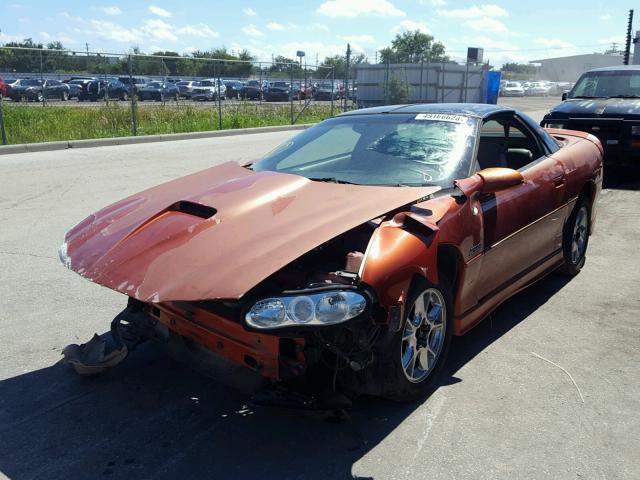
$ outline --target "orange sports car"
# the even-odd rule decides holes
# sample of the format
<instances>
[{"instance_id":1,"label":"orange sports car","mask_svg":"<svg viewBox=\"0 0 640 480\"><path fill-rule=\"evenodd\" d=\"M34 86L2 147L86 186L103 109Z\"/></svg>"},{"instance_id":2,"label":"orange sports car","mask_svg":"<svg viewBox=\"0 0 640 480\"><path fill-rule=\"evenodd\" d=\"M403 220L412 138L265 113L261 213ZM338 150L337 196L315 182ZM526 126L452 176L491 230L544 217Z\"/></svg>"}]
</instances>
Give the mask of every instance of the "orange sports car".
<instances>
[{"instance_id":1,"label":"orange sports car","mask_svg":"<svg viewBox=\"0 0 640 480\"><path fill-rule=\"evenodd\" d=\"M89 216L68 232L59 253L62 263L81 276L129 296L127 306L112 322L111 335L65 349L65 357L83 373L97 372L123 359L139 343L152 336L208 353L217 363L238 371L252 370L269 384L303 377L348 395L375 394L402 401L415 399L425 392L444 365L453 335L463 335L512 295L554 270L575 276L583 266L603 178L602 145L593 135L576 131L543 129L523 113L495 105L435 104L376 107L344 113L305 130L255 163L241 166L231 161L138 193Z\"/></svg>"}]
</instances>

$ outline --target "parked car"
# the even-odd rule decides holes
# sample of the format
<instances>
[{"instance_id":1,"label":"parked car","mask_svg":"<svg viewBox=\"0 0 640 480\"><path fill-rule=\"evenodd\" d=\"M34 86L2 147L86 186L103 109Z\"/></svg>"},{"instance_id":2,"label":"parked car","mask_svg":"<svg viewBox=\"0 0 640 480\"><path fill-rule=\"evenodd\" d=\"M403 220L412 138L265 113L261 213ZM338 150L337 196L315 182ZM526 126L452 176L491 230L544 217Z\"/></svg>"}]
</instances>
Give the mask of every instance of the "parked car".
<instances>
[{"instance_id":1,"label":"parked car","mask_svg":"<svg viewBox=\"0 0 640 480\"><path fill-rule=\"evenodd\" d=\"M502 89L501 95L507 97L524 97L525 92L522 86L519 82L507 82Z\"/></svg>"},{"instance_id":2,"label":"parked car","mask_svg":"<svg viewBox=\"0 0 640 480\"><path fill-rule=\"evenodd\" d=\"M560 94L567 93L572 89L575 84L576 83L570 82L558 82L558 88L560 92Z\"/></svg>"},{"instance_id":3,"label":"parked car","mask_svg":"<svg viewBox=\"0 0 640 480\"><path fill-rule=\"evenodd\" d=\"M139 88L138 89L137 96L140 101L149 100L161 101L172 100L178 100L179 96L179 89L175 84L167 82L157 81L152 81Z\"/></svg>"},{"instance_id":4,"label":"parked car","mask_svg":"<svg viewBox=\"0 0 640 480\"><path fill-rule=\"evenodd\" d=\"M550 92L550 88L547 84L540 82L532 82L525 91L525 96L549 96Z\"/></svg>"},{"instance_id":5,"label":"parked car","mask_svg":"<svg viewBox=\"0 0 640 480\"><path fill-rule=\"evenodd\" d=\"M339 86L325 83L323 83L317 86L313 99L318 100L337 100L340 96Z\"/></svg>"},{"instance_id":6,"label":"parked car","mask_svg":"<svg viewBox=\"0 0 640 480\"><path fill-rule=\"evenodd\" d=\"M181 81L176 83L177 88L178 86L180 96L187 99L191 98L191 93L192 95L193 88L198 86L200 82L191 80L192 81Z\"/></svg>"},{"instance_id":7,"label":"parked car","mask_svg":"<svg viewBox=\"0 0 640 480\"><path fill-rule=\"evenodd\" d=\"M0 80L0 98L7 97L8 97L10 87L9 86L1 77Z\"/></svg>"},{"instance_id":8,"label":"parked car","mask_svg":"<svg viewBox=\"0 0 640 480\"><path fill-rule=\"evenodd\" d=\"M68 85L57 80L21 79L19 83L12 85L9 94L13 101L19 101L23 100L34 101L43 101L44 98L59 99L65 101L69 99L69 95L70 89Z\"/></svg>"},{"instance_id":9,"label":"parked car","mask_svg":"<svg viewBox=\"0 0 640 480\"><path fill-rule=\"evenodd\" d=\"M240 166L234 160L138 193L89 216L68 232L59 251L62 264L91 281L126 295L129 303L113 320L110 337L64 348L65 359L80 371L103 369L119 360L147 337L167 339L182 353L196 357L206 351L211 362L234 366L237 379L251 371L271 384L307 375L319 392L334 389L350 397L366 392L405 402L419 398L431 389L445 363L452 337L468 332L503 301L554 270L576 276L584 264L602 182L602 157L599 140L587 133L555 130L556 139L525 115L495 104L419 104L358 109L318 123L251 165Z\"/></svg>"},{"instance_id":10,"label":"parked car","mask_svg":"<svg viewBox=\"0 0 640 480\"><path fill-rule=\"evenodd\" d=\"M225 83L226 89L225 96L229 99L239 99L241 90L244 84L242 82L235 80L223 80L224 85Z\"/></svg>"},{"instance_id":11,"label":"parked car","mask_svg":"<svg viewBox=\"0 0 640 480\"><path fill-rule=\"evenodd\" d=\"M562 98L563 102L556 106L544 116L541 125L551 128L562 128L587 132L599 138L605 150L605 158L608 162L635 163L640 159L640 65L601 68L588 71L581 76L569 93L563 93Z\"/></svg>"},{"instance_id":12,"label":"parked car","mask_svg":"<svg viewBox=\"0 0 640 480\"><path fill-rule=\"evenodd\" d=\"M70 87L69 98L76 98L81 99L85 84L86 84L96 79L93 77L73 77L62 82L65 83Z\"/></svg>"},{"instance_id":13,"label":"parked car","mask_svg":"<svg viewBox=\"0 0 640 480\"><path fill-rule=\"evenodd\" d=\"M195 101L209 101L226 100L226 86L220 79L205 79L200 81L198 86L193 88L191 98Z\"/></svg>"},{"instance_id":14,"label":"parked car","mask_svg":"<svg viewBox=\"0 0 640 480\"><path fill-rule=\"evenodd\" d=\"M118 99L126 102L129 98L129 86L121 82L116 78L102 78L100 79L94 79L85 83L82 91L78 98L80 102L84 100L96 101L100 99Z\"/></svg>"},{"instance_id":15,"label":"parked car","mask_svg":"<svg viewBox=\"0 0 640 480\"><path fill-rule=\"evenodd\" d=\"M262 87L259 81L255 80L248 80L243 86L240 90L240 99L258 100L261 98L262 92Z\"/></svg>"},{"instance_id":16,"label":"parked car","mask_svg":"<svg viewBox=\"0 0 640 480\"><path fill-rule=\"evenodd\" d=\"M134 77L125 76L121 76L117 79L130 88L130 94L137 94L138 90L144 86L151 81L148 77L140 77L132 76Z\"/></svg>"},{"instance_id":17,"label":"parked car","mask_svg":"<svg viewBox=\"0 0 640 480\"><path fill-rule=\"evenodd\" d=\"M289 82L281 81L270 81L263 93L263 97L265 101L289 101L291 93Z\"/></svg>"}]
</instances>

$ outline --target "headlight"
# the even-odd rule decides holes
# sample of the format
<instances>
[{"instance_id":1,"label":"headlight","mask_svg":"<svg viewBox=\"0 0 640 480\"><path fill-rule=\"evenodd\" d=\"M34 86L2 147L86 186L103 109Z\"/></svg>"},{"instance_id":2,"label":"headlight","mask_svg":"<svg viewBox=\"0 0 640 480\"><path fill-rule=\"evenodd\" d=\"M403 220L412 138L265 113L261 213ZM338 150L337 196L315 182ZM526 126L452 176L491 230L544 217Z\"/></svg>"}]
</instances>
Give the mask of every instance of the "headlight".
<instances>
[{"instance_id":1,"label":"headlight","mask_svg":"<svg viewBox=\"0 0 640 480\"><path fill-rule=\"evenodd\" d=\"M565 124L563 123L548 123L547 126L547 128L563 129L565 126Z\"/></svg>"},{"instance_id":2,"label":"headlight","mask_svg":"<svg viewBox=\"0 0 640 480\"><path fill-rule=\"evenodd\" d=\"M245 320L250 326L261 329L271 329L305 325L331 325L343 322L358 316L365 311L367 304L366 298L360 293L353 291L334 290L304 295L297 295L267 298L254 304L246 315Z\"/></svg>"},{"instance_id":3,"label":"headlight","mask_svg":"<svg viewBox=\"0 0 640 480\"><path fill-rule=\"evenodd\" d=\"M631 129L631 135L636 136L640 136L640 125L636 125L638 126L632 126Z\"/></svg>"}]
</instances>

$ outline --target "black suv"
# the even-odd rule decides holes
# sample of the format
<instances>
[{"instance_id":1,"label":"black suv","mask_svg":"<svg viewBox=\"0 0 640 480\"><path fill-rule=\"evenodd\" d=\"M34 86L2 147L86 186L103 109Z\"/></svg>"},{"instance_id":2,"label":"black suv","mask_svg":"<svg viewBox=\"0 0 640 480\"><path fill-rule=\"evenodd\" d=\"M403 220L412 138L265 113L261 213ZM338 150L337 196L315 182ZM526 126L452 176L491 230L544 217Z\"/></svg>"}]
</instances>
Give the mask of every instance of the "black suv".
<instances>
[{"instance_id":1,"label":"black suv","mask_svg":"<svg viewBox=\"0 0 640 480\"><path fill-rule=\"evenodd\" d=\"M605 161L616 161L622 163L640 157L640 65L601 68L588 71L583 74L569 92L562 95L563 102L552 109L540 123L544 127L570 129L588 132L599 138L605 150Z\"/></svg>"}]
</instances>

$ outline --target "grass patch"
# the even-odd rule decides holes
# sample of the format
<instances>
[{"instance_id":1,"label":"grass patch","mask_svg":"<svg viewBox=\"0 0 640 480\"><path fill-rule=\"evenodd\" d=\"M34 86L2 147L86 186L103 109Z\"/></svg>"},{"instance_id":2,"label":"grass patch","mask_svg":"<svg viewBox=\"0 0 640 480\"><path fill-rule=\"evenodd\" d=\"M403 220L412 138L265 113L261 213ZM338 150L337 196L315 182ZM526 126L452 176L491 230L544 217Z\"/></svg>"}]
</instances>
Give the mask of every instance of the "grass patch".
<instances>
[{"instance_id":1,"label":"grass patch","mask_svg":"<svg viewBox=\"0 0 640 480\"><path fill-rule=\"evenodd\" d=\"M5 128L8 144L36 143L40 142L87 139L127 136L131 135L131 115L130 104L115 102L94 107L19 105L8 104L4 102L3 107ZM138 135L149 135L218 130L218 111L216 105L198 106L188 103L168 103L163 105L152 105L138 104L137 115ZM222 105L222 129L229 129L281 125L289 125L291 121L289 105L246 103ZM310 105L295 123L314 123L331 116L331 107L323 105ZM296 102L294 106L294 117L302 108ZM338 114L338 108L333 111Z\"/></svg>"}]
</instances>

